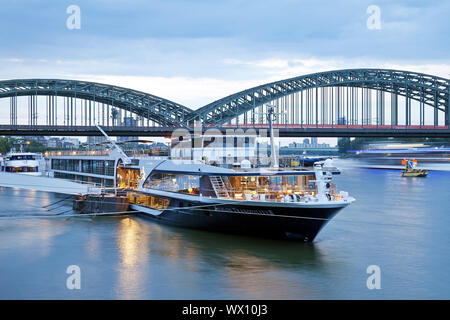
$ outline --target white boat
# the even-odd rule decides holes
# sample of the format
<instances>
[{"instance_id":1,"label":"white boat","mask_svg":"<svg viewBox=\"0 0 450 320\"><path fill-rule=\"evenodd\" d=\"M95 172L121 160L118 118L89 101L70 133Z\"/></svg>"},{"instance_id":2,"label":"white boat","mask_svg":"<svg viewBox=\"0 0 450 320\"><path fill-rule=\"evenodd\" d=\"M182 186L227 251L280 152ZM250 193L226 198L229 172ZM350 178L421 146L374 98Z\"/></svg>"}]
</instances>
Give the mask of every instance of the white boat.
<instances>
[{"instance_id":1,"label":"white boat","mask_svg":"<svg viewBox=\"0 0 450 320\"><path fill-rule=\"evenodd\" d=\"M16 152L12 151L6 155L3 159L1 168L3 172L17 173L31 175L40 176L43 172L44 160L42 154L38 153L22 152Z\"/></svg>"}]
</instances>

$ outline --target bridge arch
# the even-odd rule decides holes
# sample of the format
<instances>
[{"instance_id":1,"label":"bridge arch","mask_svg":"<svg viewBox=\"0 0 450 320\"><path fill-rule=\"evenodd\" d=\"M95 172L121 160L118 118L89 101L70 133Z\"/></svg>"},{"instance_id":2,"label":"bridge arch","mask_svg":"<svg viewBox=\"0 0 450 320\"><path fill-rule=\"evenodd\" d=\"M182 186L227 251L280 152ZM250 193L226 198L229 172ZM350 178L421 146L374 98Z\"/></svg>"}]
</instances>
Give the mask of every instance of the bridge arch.
<instances>
[{"instance_id":1,"label":"bridge arch","mask_svg":"<svg viewBox=\"0 0 450 320\"><path fill-rule=\"evenodd\" d=\"M50 79L18 79L0 81L0 98L5 98L9 97L14 98L21 96L36 96L65 97L85 100L108 105L117 108L125 110L155 122L164 126L178 126L185 123L185 118L191 114L192 110L180 104L143 92L122 87L92 82L72 80Z\"/></svg>"},{"instance_id":2,"label":"bridge arch","mask_svg":"<svg viewBox=\"0 0 450 320\"><path fill-rule=\"evenodd\" d=\"M450 91L449 79L421 73L400 70L380 69L346 69L309 74L265 84L233 94L208 104L192 113L187 121L200 120L206 125L219 125L227 123L243 114L272 101L300 92L308 90L316 90L327 87L356 88L370 89L390 93L396 96L404 96L406 101L412 99L426 105L432 106L435 110L435 120L438 112L445 112L445 125L450 123L449 101ZM411 109L411 103L405 107Z\"/></svg>"},{"instance_id":3,"label":"bridge arch","mask_svg":"<svg viewBox=\"0 0 450 320\"><path fill-rule=\"evenodd\" d=\"M101 118L94 115L105 105L109 106L105 113L109 120L116 110L125 110L123 119L121 111L118 117L120 126L113 122L111 127L108 121L100 124L109 128L107 133L133 136L137 131L133 128L139 118L140 135L156 135L160 129L166 134L175 127L193 128L193 122L198 119L206 126L225 127L233 121L248 125L259 124L244 118L250 113L263 110L266 104L273 102L281 112L287 112L286 104L294 114L283 124L291 124L302 129L312 125L318 128L335 124L341 125L340 118L345 118L346 124L373 125L373 120L363 120L375 115L376 127L386 125L390 117L390 130L396 129L401 108L397 104L397 98L406 100L405 128L413 129L410 120L412 112L419 111L411 107L411 100L420 102L420 128L424 129L424 106L428 105L434 122L433 129L437 129L444 119L445 128L449 131L450 115L450 80L432 75L407 71L384 69L349 69L315 73L265 84L230 95L206 105L196 110L192 110L175 102L142 92L117 86L77 80L45 79L21 79L0 81L0 98L10 98L10 124L0 125L3 134L18 134L22 132L43 134L58 133L70 133L75 135L83 131L87 134L98 133L92 126ZM28 96L28 126L18 123L18 97ZM47 96L45 115L46 121L37 117L37 96ZM355 108L356 117L349 113L349 91L358 89L365 101L358 98L358 92L351 108ZM373 90L380 94L381 108L377 102L375 114L371 103ZM384 104L384 93L391 93L391 114ZM340 95L347 89L347 113L339 102L345 100ZM61 110L57 103L64 99L64 120L62 125ZM72 109L75 101L75 120L66 118ZM128 124L124 121L127 114L134 116L134 123ZM300 119L296 108L300 109L300 118L305 111L306 120ZM76 101L84 102L84 110ZM93 102L93 115L89 103ZM292 97L293 102L285 103ZM27 114L23 111L20 117ZM77 109L80 113L77 119ZM147 119L146 126L143 119Z\"/></svg>"}]
</instances>

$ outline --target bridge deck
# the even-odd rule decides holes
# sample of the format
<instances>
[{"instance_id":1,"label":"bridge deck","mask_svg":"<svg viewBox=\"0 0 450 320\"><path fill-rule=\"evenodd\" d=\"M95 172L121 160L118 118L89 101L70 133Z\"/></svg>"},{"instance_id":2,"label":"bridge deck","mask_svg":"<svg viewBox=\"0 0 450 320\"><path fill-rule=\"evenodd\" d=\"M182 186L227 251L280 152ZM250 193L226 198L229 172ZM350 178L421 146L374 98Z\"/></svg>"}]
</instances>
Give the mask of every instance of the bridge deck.
<instances>
[{"instance_id":1,"label":"bridge deck","mask_svg":"<svg viewBox=\"0 0 450 320\"><path fill-rule=\"evenodd\" d=\"M408 126L404 125L398 125L394 126L386 125L381 126L369 125L273 125L278 131L279 137L307 137L311 136L324 137L450 137L450 130L449 126L436 126L430 125L424 126L412 125ZM0 125L0 135L17 136L98 136L100 134L97 128L92 126L38 126L18 125L14 126L10 125ZM145 127L112 126L108 127L102 127L107 134L113 136L130 136L171 137L174 130L182 128L178 127ZM221 132L225 134L227 130L234 129L241 129L246 130L254 128L257 134L265 134L260 131L268 128L268 125L264 124L254 125L230 125L218 127Z\"/></svg>"}]
</instances>

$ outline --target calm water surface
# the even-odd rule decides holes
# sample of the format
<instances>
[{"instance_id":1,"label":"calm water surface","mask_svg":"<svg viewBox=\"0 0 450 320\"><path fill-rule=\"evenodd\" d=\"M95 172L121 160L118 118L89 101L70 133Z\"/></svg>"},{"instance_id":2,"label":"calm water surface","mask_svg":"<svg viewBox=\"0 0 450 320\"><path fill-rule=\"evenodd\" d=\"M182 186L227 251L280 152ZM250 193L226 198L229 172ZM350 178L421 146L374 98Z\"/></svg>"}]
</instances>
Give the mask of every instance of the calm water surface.
<instances>
[{"instance_id":1,"label":"calm water surface","mask_svg":"<svg viewBox=\"0 0 450 320\"><path fill-rule=\"evenodd\" d=\"M56 214L70 212L70 204L62 202L45 207L63 198L62 195L5 188L0 189L0 299L275 299L450 299L450 235L450 172L431 172L427 178L402 178L397 170L347 169L336 178L339 189L347 191L358 200L340 213L321 232L313 244L308 244L228 235L176 228L156 224L142 217L61 217ZM81 270L81 290L67 290L66 285L66 267L77 264ZM381 290L368 290L366 267L377 264L381 269Z\"/></svg>"}]
</instances>

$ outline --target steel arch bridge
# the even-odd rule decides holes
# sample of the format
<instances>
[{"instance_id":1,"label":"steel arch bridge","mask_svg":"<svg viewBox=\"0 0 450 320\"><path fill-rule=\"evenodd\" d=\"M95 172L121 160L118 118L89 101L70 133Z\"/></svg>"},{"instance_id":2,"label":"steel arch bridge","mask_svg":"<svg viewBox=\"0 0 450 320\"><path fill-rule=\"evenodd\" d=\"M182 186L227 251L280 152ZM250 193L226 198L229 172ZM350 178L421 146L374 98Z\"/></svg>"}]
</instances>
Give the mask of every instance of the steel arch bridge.
<instances>
[{"instance_id":1,"label":"steel arch bridge","mask_svg":"<svg viewBox=\"0 0 450 320\"><path fill-rule=\"evenodd\" d=\"M265 84L233 94L211 103L195 111L189 120L200 120L207 124L222 124L230 121L245 113L265 104L292 94L309 90L315 90L313 98L317 114L319 113L319 88L328 88L332 87L343 88L358 88L375 90L405 97L407 102L407 124L411 122L411 105L408 100L412 99L433 107L436 116L439 110L444 112L447 126L449 121L449 112L450 80L443 78L426 74L406 71L383 69L348 69L310 74ZM345 112L336 107L336 117L343 116ZM392 122L397 123L398 116L392 118ZM339 100L339 90L334 98ZM380 112L378 120L383 120ZM316 122L320 121L317 115ZM393 110L393 114L399 110Z\"/></svg>"},{"instance_id":2,"label":"steel arch bridge","mask_svg":"<svg viewBox=\"0 0 450 320\"><path fill-rule=\"evenodd\" d=\"M162 125L177 126L184 122L185 117L191 114L192 110L180 104L146 93L126 88L98 83L73 80L43 79L20 79L14 80L0 81L0 98L10 97L15 98L19 96L44 96L51 97L50 104L47 114L48 125L53 125L57 118L57 112L55 109L54 97L65 97L70 99L65 107L67 108L67 121L73 125L74 106L74 99L78 99L114 107L127 111L134 114L154 121ZM29 112L30 124L36 119L36 106L32 105ZM10 120L14 123L17 122L15 118L17 114L14 109L14 102L13 100ZM86 122L92 124L92 114L89 114ZM35 104L36 101L31 100L31 104ZM92 104L90 107L92 112Z\"/></svg>"},{"instance_id":3,"label":"steel arch bridge","mask_svg":"<svg viewBox=\"0 0 450 320\"><path fill-rule=\"evenodd\" d=\"M224 130L231 128L267 128L266 112L268 103L274 105L279 115L274 125L280 130L280 136L306 136L311 135L324 136L393 135L450 136L450 80L432 75L407 71L383 69L349 69L316 73L265 84L230 95L195 110L190 109L180 104L146 93L121 87L85 81L49 79L25 79L0 81L0 98L10 98L9 123L4 124L4 119L0 119L0 133L6 135L98 135L97 130L92 126L96 123L103 125L108 134L128 136L169 136L175 128L185 128L192 131L195 121L199 122L205 127L214 127Z\"/></svg>"}]
</instances>

